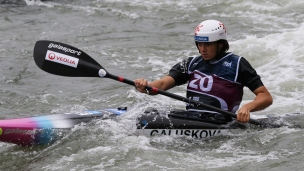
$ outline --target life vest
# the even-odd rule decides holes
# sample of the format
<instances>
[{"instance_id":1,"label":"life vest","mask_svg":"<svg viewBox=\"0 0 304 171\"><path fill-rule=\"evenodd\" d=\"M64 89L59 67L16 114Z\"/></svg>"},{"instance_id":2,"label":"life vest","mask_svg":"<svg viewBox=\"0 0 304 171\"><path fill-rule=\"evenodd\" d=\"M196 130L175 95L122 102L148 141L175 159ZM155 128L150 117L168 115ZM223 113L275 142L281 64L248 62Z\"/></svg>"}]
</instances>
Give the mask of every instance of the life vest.
<instances>
[{"instance_id":1,"label":"life vest","mask_svg":"<svg viewBox=\"0 0 304 171\"><path fill-rule=\"evenodd\" d=\"M243 94L243 85L237 82L238 72L241 57L231 53L230 53L225 56L219 60L215 61L206 61L200 56L193 58L190 62L188 68L189 79L187 89L187 98L197 101L200 101L206 104L225 110L232 112L236 112L237 111L242 100ZM195 111L213 113L217 113L209 110L199 106L195 106L191 104L187 104L187 111Z\"/></svg>"}]
</instances>

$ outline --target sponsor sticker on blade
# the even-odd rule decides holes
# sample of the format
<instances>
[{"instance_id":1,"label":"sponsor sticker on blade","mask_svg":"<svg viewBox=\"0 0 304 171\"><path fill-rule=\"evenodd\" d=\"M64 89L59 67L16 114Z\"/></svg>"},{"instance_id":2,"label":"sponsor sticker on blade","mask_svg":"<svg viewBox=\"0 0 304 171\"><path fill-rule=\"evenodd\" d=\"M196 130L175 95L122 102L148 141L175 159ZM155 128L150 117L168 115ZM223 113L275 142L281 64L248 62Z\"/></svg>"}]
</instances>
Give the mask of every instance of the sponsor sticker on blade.
<instances>
[{"instance_id":1,"label":"sponsor sticker on blade","mask_svg":"<svg viewBox=\"0 0 304 171\"><path fill-rule=\"evenodd\" d=\"M45 58L46 60L58 63L69 66L76 68L77 68L77 67L79 60L79 59L74 57L63 54L49 50L48 50Z\"/></svg>"},{"instance_id":2,"label":"sponsor sticker on blade","mask_svg":"<svg viewBox=\"0 0 304 171\"><path fill-rule=\"evenodd\" d=\"M62 46L59 44L50 43L48 46L48 48L53 48L61 50L65 52L72 53L72 54L81 55L81 51L76 50L68 48L64 46Z\"/></svg>"}]
</instances>

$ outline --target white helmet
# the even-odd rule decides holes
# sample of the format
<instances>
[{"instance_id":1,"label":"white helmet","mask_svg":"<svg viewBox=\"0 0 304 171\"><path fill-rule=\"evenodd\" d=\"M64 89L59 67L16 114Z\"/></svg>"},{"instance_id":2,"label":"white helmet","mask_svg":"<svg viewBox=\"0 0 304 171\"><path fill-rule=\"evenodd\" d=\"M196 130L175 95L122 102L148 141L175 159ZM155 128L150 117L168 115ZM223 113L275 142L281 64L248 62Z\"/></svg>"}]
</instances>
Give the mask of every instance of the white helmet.
<instances>
[{"instance_id":1,"label":"white helmet","mask_svg":"<svg viewBox=\"0 0 304 171\"><path fill-rule=\"evenodd\" d=\"M202 22L196 27L194 37L195 42L214 42L220 40L227 40L226 29L223 23L220 22L216 20L206 20Z\"/></svg>"}]
</instances>

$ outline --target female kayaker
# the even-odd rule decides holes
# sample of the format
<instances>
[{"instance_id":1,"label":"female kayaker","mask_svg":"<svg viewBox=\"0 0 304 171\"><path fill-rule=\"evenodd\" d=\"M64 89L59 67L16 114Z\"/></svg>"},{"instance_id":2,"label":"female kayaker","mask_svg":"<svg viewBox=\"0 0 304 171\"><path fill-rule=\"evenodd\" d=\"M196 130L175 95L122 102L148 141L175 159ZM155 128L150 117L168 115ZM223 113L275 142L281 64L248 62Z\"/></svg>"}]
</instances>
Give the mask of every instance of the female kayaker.
<instances>
[{"instance_id":1,"label":"female kayaker","mask_svg":"<svg viewBox=\"0 0 304 171\"><path fill-rule=\"evenodd\" d=\"M154 95L153 91L149 93L144 87L147 86L155 87L162 90L166 90L183 84L188 83L187 90L187 98L197 101L231 112L237 112L237 120L241 122L248 122L250 118L250 112L252 112L265 109L272 104L273 100L271 95L264 85L256 71L245 58L227 51L229 50L229 44L227 40L226 28L223 23L216 20L205 20L198 25L195 30L194 37L195 44L199 51L200 55L196 57L190 57L178 63L172 67L168 74L161 79L149 82L145 79L141 78L135 80L136 89L143 93ZM244 86L248 87L256 96L251 102L245 104L239 109L240 104L243 96L243 88ZM211 111L202 107L189 104L187 104L187 111L198 112L209 114L218 114L217 112Z\"/></svg>"}]
</instances>

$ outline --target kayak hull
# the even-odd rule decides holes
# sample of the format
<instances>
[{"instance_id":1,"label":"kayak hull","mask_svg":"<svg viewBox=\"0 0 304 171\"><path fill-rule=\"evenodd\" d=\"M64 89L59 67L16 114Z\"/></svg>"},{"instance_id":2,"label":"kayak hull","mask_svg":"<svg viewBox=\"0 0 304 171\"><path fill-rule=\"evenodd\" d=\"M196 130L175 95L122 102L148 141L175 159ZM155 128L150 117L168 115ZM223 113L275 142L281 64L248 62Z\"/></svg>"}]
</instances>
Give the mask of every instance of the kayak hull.
<instances>
[{"instance_id":1,"label":"kayak hull","mask_svg":"<svg viewBox=\"0 0 304 171\"><path fill-rule=\"evenodd\" d=\"M201 139L226 134L231 129L242 129L246 128L246 124L241 124L237 122L232 122L229 120L222 122L208 118L203 118L194 116L190 113L186 111L180 110L181 111L160 112L154 108L148 108L142 115L137 118L137 128L136 133L139 135L144 135L149 137L152 136L184 136L188 137Z\"/></svg>"},{"instance_id":2,"label":"kayak hull","mask_svg":"<svg viewBox=\"0 0 304 171\"><path fill-rule=\"evenodd\" d=\"M127 112L127 108L118 108L116 109L89 110L79 114L57 114L40 116L24 118L0 120L0 141L24 146L45 145L49 145L62 138L77 124L88 122L94 119L110 119L121 115ZM185 111L181 112L163 111L160 112L154 108L148 108L144 113L137 118L137 125L136 134L140 135L144 135L149 137L154 136L183 136L200 139L225 134L233 129L245 129L252 126L251 124L241 124L235 121L228 121L223 122L213 118L202 118Z\"/></svg>"}]
</instances>

